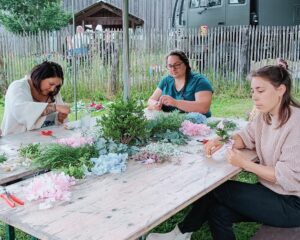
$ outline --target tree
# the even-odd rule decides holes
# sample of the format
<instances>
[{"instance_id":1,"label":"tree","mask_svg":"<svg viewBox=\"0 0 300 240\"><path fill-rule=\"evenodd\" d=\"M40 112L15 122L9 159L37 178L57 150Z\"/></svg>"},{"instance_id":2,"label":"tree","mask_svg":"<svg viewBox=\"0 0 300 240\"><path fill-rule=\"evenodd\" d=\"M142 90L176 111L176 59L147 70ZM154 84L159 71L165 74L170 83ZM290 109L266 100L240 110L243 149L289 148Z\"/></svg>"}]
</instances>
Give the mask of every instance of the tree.
<instances>
[{"instance_id":1,"label":"tree","mask_svg":"<svg viewBox=\"0 0 300 240\"><path fill-rule=\"evenodd\" d=\"M71 18L71 14L65 12L62 8L61 4L61 0L0 0L0 23L8 30L15 33L27 32L48 31L58 30L67 25Z\"/></svg>"}]
</instances>

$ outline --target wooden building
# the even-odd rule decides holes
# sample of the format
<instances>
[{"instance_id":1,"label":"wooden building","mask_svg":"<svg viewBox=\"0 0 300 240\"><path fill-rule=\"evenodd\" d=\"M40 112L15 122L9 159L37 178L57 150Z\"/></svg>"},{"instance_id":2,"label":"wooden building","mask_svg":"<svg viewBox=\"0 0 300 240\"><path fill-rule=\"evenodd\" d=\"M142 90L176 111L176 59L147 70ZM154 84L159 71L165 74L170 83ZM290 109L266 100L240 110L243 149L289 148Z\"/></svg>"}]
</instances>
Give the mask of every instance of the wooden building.
<instances>
[{"instance_id":1,"label":"wooden building","mask_svg":"<svg viewBox=\"0 0 300 240\"><path fill-rule=\"evenodd\" d=\"M81 25L83 26L87 25L91 25L94 32L97 26L97 25L101 25L103 29L122 29L122 9L103 1L99 1L81 10L75 14L75 26ZM134 28L143 26L144 22L143 20L129 13L129 27L134 29Z\"/></svg>"},{"instance_id":2,"label":"wooden building","mask_svg":"<svg viewBox=\"0 0 300 240\"><path fill-rule=\"evenodd\" d=\"M174 6L176 0L129 0L129 13L143 20L144 22L143 27L145 30L150 29L156 29L160 30L165 31L171 27L171 19ZM75 13L87 8L92 5L98 2L98 0L63 0L63 8L67 11L72 13L73 8ZM122 4L123 0L105 0L105 2L114 6L122 10Z\"/></svg>"}]
</instances>

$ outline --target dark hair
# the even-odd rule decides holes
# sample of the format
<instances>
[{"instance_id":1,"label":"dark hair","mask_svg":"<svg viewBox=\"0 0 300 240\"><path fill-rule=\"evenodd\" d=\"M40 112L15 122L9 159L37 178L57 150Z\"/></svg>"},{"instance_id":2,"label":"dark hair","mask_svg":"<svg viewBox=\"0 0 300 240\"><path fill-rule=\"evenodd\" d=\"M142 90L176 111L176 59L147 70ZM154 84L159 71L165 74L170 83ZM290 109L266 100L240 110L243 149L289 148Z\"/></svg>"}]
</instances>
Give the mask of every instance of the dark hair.
<instances>
[{"instance_id":1,"label":"dark hair","mask_svg":"<svg viewBox=\"0 0 300 240\"><path fill-rule=\"evenodd\" d=\"M183 89L182 89L184 93L185 87L186 87L188 82L188 78L191 72L191 67L189 63L189 60L187 56L183 51L179 50L173 50L171 51L167 54L165 60L166 58L166 62L167 64L168 57L171 56L175 56L179 57L180 60L184 63L186 67L185 82Z\"/></svg>"},{"instance_id":2,"label":"dark hair","mask_svg":"<svg viewBox=\"0 0 300 240\"><path fill-rule=\"evenodd\" d=\"M256 70L252 71L249 75L249 79L256 77L260 77L265 79L271 83L276 89L282 84L286 86L286 90L282 98L279 110L279 123L278 128L285 124L289 119L291 114L291 110L290 106L294 106L300 109L300 104L296 101L294 99L291 94L292 85L292 81L291 76L288 69L288 65L286 61L282 59L277 59L277 65L273 65L265 66ZM268 124L271 124L271 118L270 114L266 113L262 115L264 119Z\"/></svg>"},{"instance_id":3,"label":"dark hair","mask_svg":"<svg viewBox=\"0 0 300 240\"><path fill-rule=\"evenodd\" d=\"M30 78L32 82L34 87L40 92L41 90L41 82L46 79L48 78L57 77L61 79L62 79L62 83L63 85L64 78L62 68L60 65L54 62L46 61L44 61L44 62L34 67L31 72ZM49 93L49 97L51 98L51 101L54 101L54 96L56 96L60 90L61 86L62 85L58 86L57 87L53 92Z\"/></svg>"}]
</instances>

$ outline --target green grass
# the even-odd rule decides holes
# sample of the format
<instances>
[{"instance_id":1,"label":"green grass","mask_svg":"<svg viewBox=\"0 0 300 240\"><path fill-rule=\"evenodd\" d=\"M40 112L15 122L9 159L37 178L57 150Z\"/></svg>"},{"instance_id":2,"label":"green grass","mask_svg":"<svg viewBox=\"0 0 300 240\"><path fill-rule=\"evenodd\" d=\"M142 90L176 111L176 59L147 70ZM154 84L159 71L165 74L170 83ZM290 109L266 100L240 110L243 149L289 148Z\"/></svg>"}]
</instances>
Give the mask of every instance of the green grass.
<instances>
[{"instance_id":1,"label":"green grass","mask_svg":"<svg viewBox=\"0 0 300 240\"><path fill-rule=\"evenodd\" d=\"M235 117L242 118L246 119L247 115L248 112L252 110L253 104L250 98L233 98L227 97L221 96L223 97L214 96L213 99L211 108L212 114L215 117Z\"/></svg>"}]
</instances>

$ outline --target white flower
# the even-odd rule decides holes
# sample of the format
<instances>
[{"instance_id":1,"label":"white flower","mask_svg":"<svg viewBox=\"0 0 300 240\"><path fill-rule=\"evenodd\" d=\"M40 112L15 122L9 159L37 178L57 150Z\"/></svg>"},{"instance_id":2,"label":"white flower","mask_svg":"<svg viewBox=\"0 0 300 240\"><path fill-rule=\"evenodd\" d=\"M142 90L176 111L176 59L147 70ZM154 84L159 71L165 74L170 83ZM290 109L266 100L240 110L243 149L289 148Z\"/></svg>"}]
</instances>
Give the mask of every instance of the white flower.
<instances>
[{"instance_id":1,"label":"white flower","mask_svg":"<svg viewBox=\"0 0 300 240\"><path fill-rule=\"evenodd\" d=\"M224 130L224 126L223 121L220 121L217 126L217 129Z\"/></svg>"}]
</instances>

